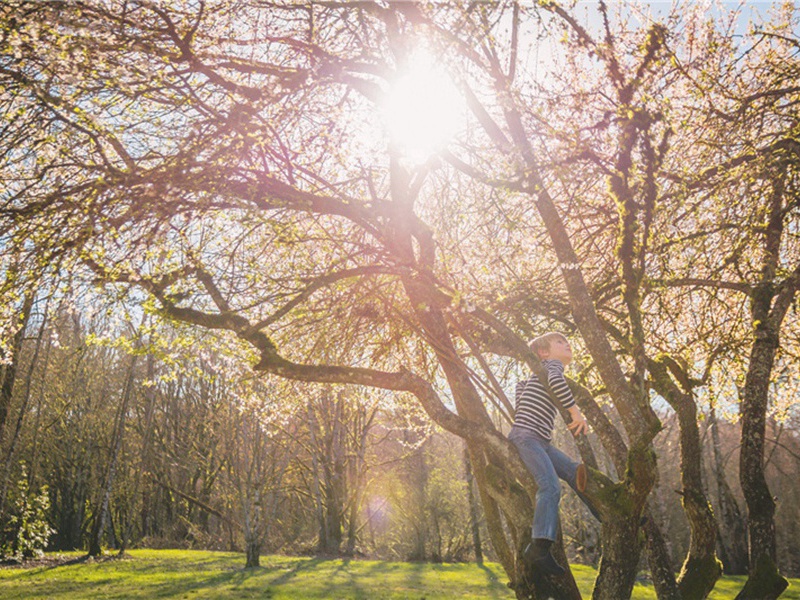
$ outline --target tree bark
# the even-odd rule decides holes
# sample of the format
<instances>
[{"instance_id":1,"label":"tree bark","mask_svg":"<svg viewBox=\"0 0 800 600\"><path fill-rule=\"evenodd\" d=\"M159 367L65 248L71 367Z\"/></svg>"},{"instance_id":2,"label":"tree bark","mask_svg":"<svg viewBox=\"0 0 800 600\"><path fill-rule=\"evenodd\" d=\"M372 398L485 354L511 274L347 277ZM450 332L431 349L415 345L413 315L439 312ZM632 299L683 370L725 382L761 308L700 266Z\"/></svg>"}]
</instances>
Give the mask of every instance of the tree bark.
<instances>
[{"instance_id":1,"label":"tree bark","mask_svg":"<svg viewBox=\"0 0 800 600\"><path fill-rule=\"evenodd\" d=\"M775 356L779 345L780 328L800 286L800 266L777 287L778 270L781 258L781 241L784 223L785 166L781 165L778 170L771 195L769 219L765 229L764 256L759 284L752 289L750 301L754 335L740 408L742 428L742 442L740 454L740 481L746 502L749 540L749 578L737 599L744 600L757 598L767 600L778 597L788 585L788 581L778 572L774 517L775 503L769 490L764 471L764 437L770 385Z\"/></svg>"},{"instance_id":2,"label":"tree bark","mask_svg":"<svg viewBox=\"0 0 800 600\"><path fill-rule=\"evenodd\" d=\"M714 471L717 490L719 522L721 521L721 526L718 532L718 540L724 573L732 575L743 575L748 573L748 556L747 529L736 499L727 481L722 455L721 444L715 406L712 402L708 417L708 425L711 429L713 449Z\"/></svg>"},{"instance_id":3,"label":"tree bark","mask_svg":"<svg viewBox=\"0 0 800 600\"><path fill-rule=\"evenodd\" d=\"M768 486L763 468L765 425L769 388L775 353L778 347L778 332L768 320L756 326L756 339L753 345L740 409L742 426L742 445L740 455L740 480L747 507L749 543L749 578L736 600L765 600L777 598L788 585L788 581L779 574L777 562L774 517L775 503Z\"/></svg>"},{"instance_id":4,"label":"tree bark","mask_svg":"<svg viewBox=\"0 0 800 600\"><path fill-rule=\"evenodd\" d=\"M681 462L680 466L682 489L681 493L682 505L690 526L690 545L678 579L678 583L683 600L702 600L711 592L722 571L721 565L716 556L716 533L717 529L712 510L704 491L701 460L702 454L699 430L697 423L697 408L690 390L684 392L673 382L668 371L668 365L683 382L689 379L675 362L665 357L661 361L650 361L648 366L652 373L656 388L677 413L679 425Z\"/></svg>"}]
</instances>

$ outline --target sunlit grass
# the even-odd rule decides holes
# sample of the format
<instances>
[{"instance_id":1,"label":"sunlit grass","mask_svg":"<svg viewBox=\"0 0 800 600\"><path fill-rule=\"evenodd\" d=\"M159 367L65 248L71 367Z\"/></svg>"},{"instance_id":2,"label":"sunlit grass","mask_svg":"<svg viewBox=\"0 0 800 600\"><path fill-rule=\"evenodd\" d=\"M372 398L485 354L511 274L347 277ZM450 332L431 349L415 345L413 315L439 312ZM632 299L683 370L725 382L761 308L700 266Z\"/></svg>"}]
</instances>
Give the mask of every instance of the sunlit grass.
<instances>
[{"instance_id":1,"label":"sunlit grass","mask_svg":"<svg viewBox=\"0 0 800 600\"><path fill-rule=\"evenodd\" d=\"M470 599L512 599L514 595L506 585L506 577L498 564L490 563L482 567L472 564L436 564L273 556L263 556L260 569L243 570L244 556L238 553L174 550L133 550L128 558L120 560L81 561L79 552L58 555L73 562L28 568L0 568L0 598L8 600L109 598L114 599L235 599L258 598L283 599L448 599L456 597ZM733 599L743 584L743 578L726 577L721 580L709 598L713 600ZM573 571L584 597L589 598L595 574L591 567L574 566ZM637 582L633 596L636 600L656 599L652 587ZM795 580L782 598L800 599L800 580Z\"/></svg>"}]
</instances>

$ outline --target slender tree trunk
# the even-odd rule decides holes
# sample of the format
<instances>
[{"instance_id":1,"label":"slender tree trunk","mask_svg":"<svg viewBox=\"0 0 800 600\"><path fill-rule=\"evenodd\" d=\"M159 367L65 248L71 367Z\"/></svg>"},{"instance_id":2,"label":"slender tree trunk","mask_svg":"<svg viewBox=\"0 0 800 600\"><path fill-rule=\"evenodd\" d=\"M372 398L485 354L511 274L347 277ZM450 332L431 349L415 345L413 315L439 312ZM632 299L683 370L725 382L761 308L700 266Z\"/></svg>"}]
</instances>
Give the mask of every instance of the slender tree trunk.
<instances>
[{"instance_id":1,"label":"slender tree trunk","mask_svg":"<svg viewBox=\"0 0 800 600\"><path fill-rule=\"evenodd\" d=\"M143 479L149 472L151 467L150 460L153 432L153 420L155 400L155 387L151 385L144 389L144 419L141 445L139 455L139 463L135 476L135 488L141 491L141 507L140 511L141 521L141 537L148 535L149 503L149 486L144 485ZM127 525L122 534L119 554L124 555L131 537L135 520L133 516L134 506ZM146 358L146 379L150 382L154 381L155 375L155 357L149 353Z\"/></svg>"},{"instance_id":2,"label":"slender tree trunk","mask_svg":"<svg viewBox=\"0 0 800 600\"><path fill-rule=\"evenodd\" d=\"M250 537L246 543L246 563L245 568L256 568L260 566L260 549L261 545L258 537Z\"/></svg>"},{"instance_id":3,"label":"slender tree trunk","mask_svg":"<svg viewBox=\"0 0 800 600\"><path fill-rule=\"evenodd\" d=\"M659 600L682 600L681 592L676 580L673 568L673 562L668 547L661 530L654 517L653 511L649 500L643 513L646 519L644 527L645 541L647 556L655 591Z\"/></svg>"},{"instance_id":4,"label":"slender tree trunk","mask_svg":"<svg viewBox=\"0 0 800 600\"><path fill-rule=\"evenodd\" d=\"M427 504L427 484L429 472L424 453L425 443L409 457L413 477L411 494L414 499L416 511L413 515L414 520L412 524L415 531L413 547L409 559L413 561L425 561L428 557L427 549L428 545L428 533L426 508Z\"/></svg>"},{"instance_id":5,"label":"slender tree trunk","mask_svg":"<svg viewBox=\"0 0 800 600\"><path fill-rule=\"evenodd\" d=\"M328 412L329 436L329 442L327 460L324 465L326 506L325 517L328 545L327 552L333 554L339 554L342 542L344 501L345 495L344 450L344 433L343 420L344 400L341 394L337 394L333 407L333 413Z\"/></svg>"},{"instance_id":6,"label":"slender tree trunk","mask_svg":"<svg viewBox=\"0 0 800 600\"><path fill-rule=\"evenodd\" d=\"M261 524L260 513L261 499L260 486L257 485L253 486L248 476L248 493L245 500L244 521L245 542L246 550L246 563L245 568L255 568L260 566L261 534Z\"/></svg>"},{"instance_id":7,"label":"slender tree trunk","mask_svg":"<svg viewBox=\"0 0 800 600\"><path fill-rule=\"evenodd\" d=\"M348 530L346 548L346 553L349 557L354 554L359 530L358 523L358 517L366 490L367 480L367 474L366 453L369 433L371 429L376 412L374 409L368 415L366 406L359 405L356 412L359 425L358 447L355 456L352 467L353 476L351 478L354 487L348 523Z\"/></svg>"},{"instance_id":8,"label":"slender tree trunk","mask_svg":"<svg viewBox=\"0 0 800 600\"><path fill-rule=\"evenodd\" d=\"M263 508L262 504L264 436L258 419L253 413L245 412L239 418L239 439L236 443L236 476L242 509L246 559L245 568L255 568L260 566L260 554L263 535Z\"/></svg>"},{"instance_id":9,"label":"slender tree trunk","mask_svg":"<svg viewBox=\"0 0 800 600\"><path fill-rule=\"evenodd\" d=\"M133 385L137 356L133 355L123 391L122 400L116 420L112 443L112 449L104 480L104 484L100 501L97 507L90 536L88 555L95 557L102 555L102 539L104 532L105 523L108 517L109 506L120 450L122 445L129 402L133 392Z\"/></svg>"},{"instance_id":10,"label":"slender tree trunk","mask_svg":"<svg viewBox=\"0 0 800 600\"><path fill-rule=\"evenodd\" d=\"M45 387L48 380L47 374L52 343L52 336L48 334L42 364L42 374L39 380L36 407L36 415L33 430L33 438L31 446L29 477L29 488L35 487L39 467L38 454L40 446L39 441L41 432L42 409L45 399Z\"/></svg>"},{"instance_id":11,"label":"slender tree trunk","mask_svg":"<svg viewBox=\"0 0 800 600\"><path fill-rule=\"evenodd\" d=\"M718 535L720 551L724 573L732 575L743 575L748 573L748 556L747 529L737 501L732 492L725 476L725 467L723 463L718 421L716 417L716 411L712 402L708 417L708 426L711 428L715 477L717 490L719 511L719 520L721 524Z\"/></svg>"},{"instance_id":12,"label":"slender tree trunk","mask_svg":"<svg viewBox=\"0 0 800 600\"><path fill-rule=\"evenodd\" d=\"M0 489L0 522L2 522L5 511L5 505L11 474L11 470L14 463L14 457L25 417L28 411L28 406L30 401L32 380L34 371L37 365L47 321L45 308L45 316L37 334L33 355L25 377L22 395L22 400L11 441L5 458L3 468L2 483ZM27 325L32 307L32 302L29 306L26 299L27 314L23 319L23 330Z\"/></svg>"},{"instance_id":13,"label":"slender tree trunk","mask_svg":"<svg viewBox=\"0 0 800 600\"><path fill-rule=\"evenodd\" d=\"M468 452L465 447L464 459L467 491L470 513L470 520L473 544L473 548L476 562L479 566L483 564L483 556L480 533L480 523L479 512L473 488L474 481L471 464Z\"/></svg>"},{"instance_id":14,"label":"slender tree trunk","mask_svg":"<svg viewBox=\"0 0 800 600\"><path fill-rule=\"evenodd\" d=\"M322 487L319 461L317 456L319 444L317 432L318 428L317 419L313 405L310 399L307 405L308 424L311 444L312 476L312 491L315 501L315 508L319 534L318 548L320 552L324 552L328 547L327 531L325 514L322 495Z\"/></svg>"},{"instance_id":15,"label":"slender tree trunk","mask_svg":"<svg viewBox=\"0 0 800 600\"><path fill-rule=\"evenodd\" d=\"M26 328L29 321L35 298L35 292L28 292L24 297L20 315L20 325L18 330L15 334L11 346L11 355L5 358L5 364L1 367L2 379L0 383L0 447L3 447L5 427L13 397L13 393Z\"/></svg>"}]
</instances>

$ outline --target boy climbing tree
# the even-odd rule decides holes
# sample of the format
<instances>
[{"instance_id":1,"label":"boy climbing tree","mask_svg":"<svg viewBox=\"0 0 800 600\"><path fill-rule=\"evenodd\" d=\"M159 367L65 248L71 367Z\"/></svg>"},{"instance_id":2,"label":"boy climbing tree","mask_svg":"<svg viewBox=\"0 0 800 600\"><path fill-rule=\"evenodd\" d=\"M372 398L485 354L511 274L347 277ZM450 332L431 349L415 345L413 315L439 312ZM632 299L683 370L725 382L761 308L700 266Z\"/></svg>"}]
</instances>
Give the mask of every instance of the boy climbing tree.
<instances>
[{"instance_id":1,"label":"boy climbing tree","mask_svg":"<svg viewBox=\"0 0 800 600\"><path fill-rule=\"evenodd\" d=\"M556 538L560 497L560 487L559 478L567 482L587 505L597 518L597 513L583 494L586 486L587 472L585 465L574 461L550 444L558 409L550 399L546 388L535 374L520 382L516 386L514 422L508 438L517 448L524 463L533 476L538 487L532 530L532 541L524 550L524 559L531 567L545 573L557 575L565 572L549 551ZM546 369L549 387L572 418L568 426L575 436L585 433L587 425L577 406L564 376L564 368L572 361L572 350L565 336L556 332L549 332L533 340L530 345Z\"/></svg>"}]
</instances>

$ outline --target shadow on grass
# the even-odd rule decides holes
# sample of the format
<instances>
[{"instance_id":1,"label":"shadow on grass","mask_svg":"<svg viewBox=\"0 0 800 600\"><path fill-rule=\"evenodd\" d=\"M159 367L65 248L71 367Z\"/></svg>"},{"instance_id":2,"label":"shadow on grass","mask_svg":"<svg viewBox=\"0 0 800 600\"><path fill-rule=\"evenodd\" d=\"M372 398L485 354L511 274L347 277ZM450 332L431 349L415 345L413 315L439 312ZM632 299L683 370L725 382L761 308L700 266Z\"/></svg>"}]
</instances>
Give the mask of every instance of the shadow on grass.
<instances>
[{"instance_id":1,"label":"shadow on grass","mask_svg":"<svg viewBox=\"0 0 800 600\"><path fill-rule=\"evenodd\" d=\"M17 579L15 598L25 598L24 589L38 576L36 583L37 597L55 600L80 597L81 591L92 589L97 597L125 599L206 597L213 598L273 597L279 594L300 598L344 598L366 600L376 598L454 597L464 595L474 598L508 598L508 590L500 581L500 575L485 565L477 565L483 572L474 570L471 577L462 578L465 565L414 563L395 563L323 557L269 561L262 567L244 569L227 561L190 560L168 557L157 559L122 561L114 555L93 560L83 556L12 574L0 580Z\"/></svg>"},{"instance_id":2,"label":"shadow on grass","mask_svg":"<svg viewBox=\"0 0 800 600\"><path fill-rule=\"evenodd\" d=\"M286 583L297 576L300 573L304 571L308 571L328 561L321 558L313 558L298 562L285 573L276 579L270 581L270 585L281 585ZM262 568L268 571L270 570L274 570L274 568Z\"/></svg>"},{"instance_id":3,"label":"shadow on grass","mask_svg":"<svg viewBox=\"0 0 800 600\"><path fill-rule=\"evenodd\" d=\"M274 565L249 568L240 568L232 569L227 572L211 574L207 576L200 576L191 581L183 579L176 581L168 581L148 587L140 597L155 598L183 597L187 594L202 590L207 592L212 590L221 591L220 588L227 587L233 588L231 592L231 597L235 597L235 589L244 586L253 579L263 579L263 586L259 586L257 592L260 598L270 598L274 593L271 588L290 583L293 579L303 572L312 572L326 561L322 559L314 558L293 563L288 571L275 578L270 578L275 572L287 568L281 565Z\"/></svg>"},{"instance_id":4,"label":"shadow on grass","mask_svg":"<svg viewBox=\"0 0 800 600\"><path fill-rule=\"evenodd\" d=\"M480 569L483 570L487 577L491 582L499 582L497 575L483 563L471 563Z\"/></svg>"},{"instance_id":5,"label":"shadow on grass","mask_svg":"<svg viewBox=\"0 0 800 600\"><path fill-rule=\"evenodd\" d=\"M6 580L12 580L32 577L46 572L65 567L90 564L100 564L108 562L126 560L132 560L129 555L120 556L118 555L113 555L98 557L91 557L87 555L83 555L78 557L64 560L55 560L42 564L27 565L23 563L18 566L20 573L3 578Z\"/></svg>"},{"instance_id":6,"label":"shadow on grass","mask_svg":"<svg viewBox=\"0 0 800 600\"><path fill-rule=\"evenodd\" d=\"M28 582L39 577L43 579L37 583L37 591L52 600L62 597L76 598L75 594L89 587L105 597L114 598L178 598L190 593L203 590L216 591L225 586L238 587L253 577L263 577L279 568L266 568L246 569L221 566L223 573L216 567L205 572L196 570L198 564L175 561L153 563L130 561L130 569L113 571L109 576L102 571L93 571L88 574L84 571L75 571L66 567L83 567L92 565L114 568L112 564L126 562L129 558L112 555L97 559L83 556L40 567L27 569L0 579L0 583L16 581L27 586ZM258 589L259 597L268 599L271 594L266 580L264 589ZM142 576L151 577L155 574L163 577L143 583L137 580ZM55 580L47 578L56 570L62 570Z\"/></svg>"}]
</instances>

